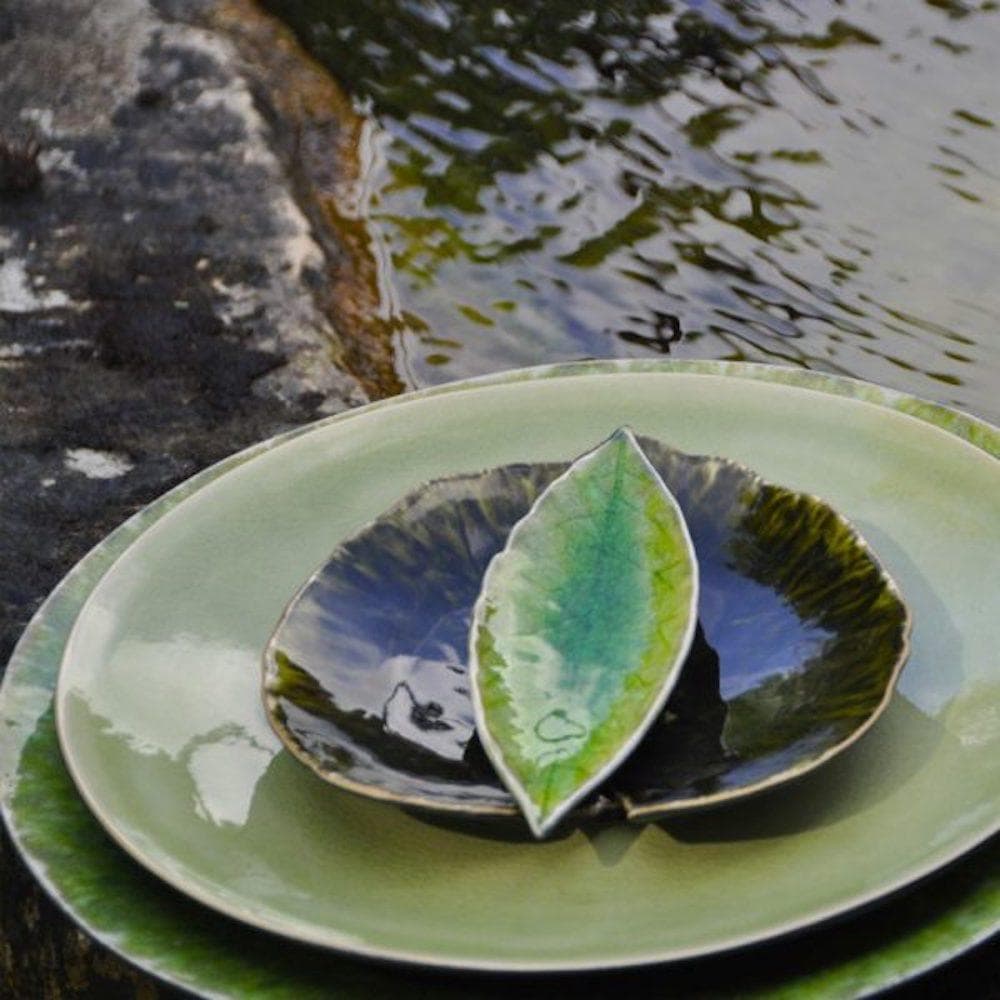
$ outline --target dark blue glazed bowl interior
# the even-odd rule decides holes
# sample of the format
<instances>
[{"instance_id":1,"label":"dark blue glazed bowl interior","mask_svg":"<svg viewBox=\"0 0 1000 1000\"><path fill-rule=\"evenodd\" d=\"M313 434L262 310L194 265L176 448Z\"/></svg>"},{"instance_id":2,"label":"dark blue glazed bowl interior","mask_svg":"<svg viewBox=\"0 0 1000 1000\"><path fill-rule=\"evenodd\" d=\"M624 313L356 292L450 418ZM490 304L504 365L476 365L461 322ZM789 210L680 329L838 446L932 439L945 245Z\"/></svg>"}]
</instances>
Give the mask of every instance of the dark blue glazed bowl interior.
<instances>
[{"instance_id":1,"label":"dark blue glazed bowl interior","mask_svg":"<svg viewBox=\"0 0 1000 1000\"><path fill-rule=\"evenodd\" d=\"M898 592L856 530L819 499L766 483L747 468L722 459L686 455L648 437L639 443L682 507L700 567L699 628L682 674L661 717L583 812L624 812L636 819L720 803L775 786L814 767L858 738L883 708L906 655L909 617ZM424 484L339 547L291 602L265 653L265 701L271 722L291 752L332 783L416 808L487 816L517 813L514 802L493 771L476 736L467 675L468 628L485 568L543 489L566 468L567 462L509 466Z\"/></svg>"}]
</instances>

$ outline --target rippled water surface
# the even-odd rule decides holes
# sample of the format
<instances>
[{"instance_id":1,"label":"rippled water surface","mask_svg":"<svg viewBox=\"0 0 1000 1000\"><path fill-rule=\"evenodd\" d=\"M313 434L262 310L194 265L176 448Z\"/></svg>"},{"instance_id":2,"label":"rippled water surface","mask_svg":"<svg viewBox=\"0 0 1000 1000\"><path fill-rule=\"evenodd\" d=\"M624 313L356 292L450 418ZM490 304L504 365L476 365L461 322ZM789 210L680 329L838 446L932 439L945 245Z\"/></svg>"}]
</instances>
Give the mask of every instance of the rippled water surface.
<instances>
[{"instance_id":1,"label":"rippled water surface","mask_svg":"<svg viewBox=\"0 0 1000 1000\"><path fill-rule=\"evenodd\" d=\"M582 357L651 355L775 361L864 377L999 418L1000 395L1000 4L946 0L919 2L709 2L524 0L503 6L463 0L268 0L347 90L368 119L353 212L366 231L358 246L378 276L378 306L360 319L366 335L391 344L396 370L407 385L422 385L511 366Z\"/></svg>"}]
</instances>

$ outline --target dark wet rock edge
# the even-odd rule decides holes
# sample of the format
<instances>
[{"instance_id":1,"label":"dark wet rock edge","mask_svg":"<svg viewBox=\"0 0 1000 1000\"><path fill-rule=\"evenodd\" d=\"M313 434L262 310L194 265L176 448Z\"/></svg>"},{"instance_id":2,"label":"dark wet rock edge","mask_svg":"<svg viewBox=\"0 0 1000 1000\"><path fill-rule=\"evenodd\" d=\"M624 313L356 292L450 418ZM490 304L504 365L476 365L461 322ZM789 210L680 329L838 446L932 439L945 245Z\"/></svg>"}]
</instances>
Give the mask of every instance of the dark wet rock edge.
<instances>
[{"instance_id":1,"label":"dark wet rock edge","mask_svg":"<svg viewBox=\"0 0 1000 1000\"><path fill-rule=\"evenodd\" d=\"M264 437L365 400L366 394L343 367L343 348L326 301L338 247L318 234L293 167L304 130L277 111L268 91L286 82L252 60L253 9L240 0L248 15L244 38L233 39L213 25L215 2L149 4L144 0L10 0L0 11L0 507L0 664L5 664L19 635L48 592L84 553L133 512L194 472ZM45 895L20 862L4 832L0 847L0 997L139 997L180 996L92 943ZM324 127L337 128L333 112Z\"/></svg>"}]
</instances>

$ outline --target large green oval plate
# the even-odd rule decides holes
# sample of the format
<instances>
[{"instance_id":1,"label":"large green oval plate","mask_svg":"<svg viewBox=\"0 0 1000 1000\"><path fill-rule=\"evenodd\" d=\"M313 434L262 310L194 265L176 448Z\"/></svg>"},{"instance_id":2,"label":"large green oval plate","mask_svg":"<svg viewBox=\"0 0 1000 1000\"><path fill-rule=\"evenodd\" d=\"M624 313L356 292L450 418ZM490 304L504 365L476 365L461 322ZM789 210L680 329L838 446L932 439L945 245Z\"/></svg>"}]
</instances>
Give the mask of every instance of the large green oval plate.
<instances>
[{"instance_id":1,"label":"large green oval plate","mask_svg":"<svg viewBox=\"0 0 1000 1000\"><path fill-rule=\"evenodd\" d=\"M997 564L997 432L976 421L860 383L785 370L714 364L600 364L519 373L431 391L343 416L244 453L187 483L115 533L70 575L26 634L10 666L0 705L5 814L15 839L52 893L99 938L160 975L206 993L275 996L361 995L392 988L392 971L282 945L202 909L150 879L104 838L77 800L54 754L50 702L55 670L74 616L104 571L76 631L62 691L62 721L77 776L108 825L151 867L193 895L256 923L356 951L467 965L574 968L680 957L769 936L872 900L961 854L993 833L1000 780L1000 675L991 654L996 640L986 598ZM244 698L247 673L256 685L256 658L283 601L334 541L421 479L522 457L544 459L579 450L609 422L630 424L690 450L723 452L792 487L821 493L859 524L904 590L915 611L914 653L893 706L865 740L831 765L768 802L639 832L617 830L528 847L447 831L332 790L273 750ZM790 993L876 988L943 959L995 929L1000 911L996 850L991 849L903 906L910 916L864 917L839 930L815 931L809 959L792 960L781 946L726 961L726 976L707 962L689 964L658 981L660 995L722 981ZM427 979L427 989L469 996L470 981ZM506 888L531 885L529 909ZM493 980L474 980L479 993L501 988ZM219 714L220 693L234 709Z\"/></svg>"}]
</instances>

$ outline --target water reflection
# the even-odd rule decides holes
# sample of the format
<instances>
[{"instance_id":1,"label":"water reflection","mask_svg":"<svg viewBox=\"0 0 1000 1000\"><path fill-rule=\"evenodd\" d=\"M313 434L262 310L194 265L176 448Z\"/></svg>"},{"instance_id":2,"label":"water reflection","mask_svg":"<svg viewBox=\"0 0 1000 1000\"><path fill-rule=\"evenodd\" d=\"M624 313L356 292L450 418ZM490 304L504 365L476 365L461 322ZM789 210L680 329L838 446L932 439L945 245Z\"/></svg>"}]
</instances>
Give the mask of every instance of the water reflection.
<instances>
[{"instance_id":1,"label":"water reflection","mask_svg":"<svg viewBox=\"0 0 1000 1000\"><path fill-rule=\"evenodd\" d=\"M367 328L347 333L392 342L400 374L415 385L513 365L579 357L648 354L779 361L864 376L996 416L992 387L1000 374L995 346L1000 307L993 258L1000 233L1000 143L993 119L998 90L992 59L1000 34L996 3L907 5L905 19L890 4L642 1L588 7L564 0L494 6L456 0L268 0L378 123L367 180L368 256L380 266L381 309L350 320Z\"/></svg>"}]
</instances>

